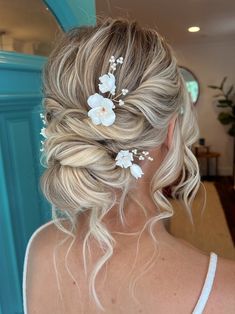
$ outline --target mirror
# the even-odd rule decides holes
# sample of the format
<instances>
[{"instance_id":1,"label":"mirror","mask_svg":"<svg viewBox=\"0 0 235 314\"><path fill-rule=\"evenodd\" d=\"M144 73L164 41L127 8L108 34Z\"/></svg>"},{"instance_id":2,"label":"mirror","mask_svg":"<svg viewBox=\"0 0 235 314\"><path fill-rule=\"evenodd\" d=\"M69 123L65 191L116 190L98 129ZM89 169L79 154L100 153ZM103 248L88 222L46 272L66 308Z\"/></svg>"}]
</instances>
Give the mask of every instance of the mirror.
<instances>
[{"instance_id":1,"label":"mirror","mask_svg":"<svg viewBox=\"0 0 235 314\"><path fill-rule=\"evenodd\" d=\"M186 83L187 88L192 100L193 104L195 105L197 102L199 97L199 93L200 89L199 88L199 84L198 80L194 74L190 70L183 66L180 66L180 70L183 76Z\"/></svg>"},{"instance_id":2,"label":"mirror","mask_svg":"<svg viewBox=\"0 0 235 314\"><path fill-rule=\"evenodd\" d=\"M53 43L57 35L59 35L62 31L54 16L41 0L23 0L19 1L13 0L5 0L1 1L0 20L0 50L44 56L48 56L53 47Z\"/></svg>"}]
</instances>

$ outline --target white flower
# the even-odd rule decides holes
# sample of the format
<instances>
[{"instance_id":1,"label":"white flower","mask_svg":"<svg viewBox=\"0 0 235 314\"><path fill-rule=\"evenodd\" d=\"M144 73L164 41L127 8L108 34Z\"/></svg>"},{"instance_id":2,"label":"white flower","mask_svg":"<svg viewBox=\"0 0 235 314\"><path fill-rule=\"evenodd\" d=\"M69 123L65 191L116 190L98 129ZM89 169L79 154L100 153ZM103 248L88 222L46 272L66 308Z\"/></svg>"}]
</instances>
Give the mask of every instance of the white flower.
<instances>
[{"instance_id":1,"label":"white flower","mask_svg":"<svg viewBox=\"0 0 235 314\"><path fill-rule=\"evenodd\" d=\"M44 143L45 145L44 141L40 141L42 146L40 149L41 152L45 151L44 150Z\"/></svg>"},{"instance_id":2,"label":"white flower","mask_svg":"<svg viewBox=\"0 0 235 314\"><path fill-rule=\"evenodd\" d=\"M116 70L116 65L118 65L114 62L111 66L111 69Z\"/></svg>"},{"instance_id":3,"label":"white flower","mask_svg":"<svg viewBox=\"0 0 235 314\"><path fill-rule=\"evenodd\" d=\"M115 58L116 57L112 56L111 57L109 60L110 64L111 63L115 62Z\"/></svg>"},{"instance_id":4,"label":"white flower","mask_svg":"<svg viewBox=\"0 0 235 314\"><path fill-rule=\"evenodd\" d=\"M139 178L144 174L140 166L136 164L132 164L132 166L130 168L131 174L137 179Z\"/></svg>"},{"instance_id":5,"label":"white flower","mask_svg":"<svg viewBox=\"0 0 235 314\"><path fill-rule=\"evenodd\" d=\"M116 163L116 165L126 168L130 167L130 171L133 176L137 179L141 177L144 174L140 166L132 163L133 159L133 153L131 153L135 150L132 150L132 152L129 152L129 150L121 150L118 154L115 160L117 160Z\"/></svg>"},{"instance_id":6,"label":"white flower","mask_svg":"<svg viewBox=\"0 0 235 314\"><path fill-rule=\"evenodd\" d=\"M45 131L47 129L43 128L42 127L40 134L45 138L47 138Z\"/></svg>"},{"instance_id":7,"label":"white flower","mask_svg":"<svg viewBox=\"0 0 235 314\"><path fill-rule=\"evenodd\" d=\"M105 98L97 93L94 94L88 97L88 101L87 99L88 104L92 109L88 111L88 116L91 117L93 123L96 125L102 124L106 126L109 126L113 124L116 116L112 108L116 108L115 107L113 103L110 99L106 98Z\"/></svg>"},{"instance_id":8,"label":"white flower","mask_svg":"<svg viewBox=\"0 0 235 314\"><path fill-rule=\"evenodd\" d=\"M150 153L146 151L142 151L142 154L146 156L147 155Z\"/></svg>"},{"instance_id":9,"label":"white flower","mask_svg":"<svg viewBox=\"0 0 235 314\"><path fill-rule=\"evenodd\" d=\"M120 106L124 105L124 101L123 100L119 100L119 104Z\"/></svg>"},{"instance_id":10,"label":"white flower","mask_svg":"<svg viewBox=\"0 0 235 314\"><path fill-rule=\"evenodd\" d=\"M45 117L41 112L40 115L40 116L44 125L46 124Z\"/></svg>"},{"instance_id":11,"label":"white flower","mask_svg":"<svg viewBox=\"0 0 235 314\"><path fill-rule=\"evenodd\" d=\"M116 61L118 63L122 64L123 62L123 57L119 57Z\"/></svg>"},{"instance_id":12,"label":"white flower","mask_svg":"<svg viewBox=\"0 0 235 314\"><path fill-rule=\"evenodd\" d=\"M103 93L108 92L112 92L110 93L114 94L116 89L115 80L115 76L111 73L107 73L109 74L104 74L103 76L99 77L101 84L99 84L99 90Z\"/></svg>"},{"instance_id":13,"label":"white flower","mask_svg":"<svg viewBox=\"0 0 235 314\"><path fill-rule=\"evenodd\" d=\"M116 165L126 168L132 166L132 162L130 161L133 161L133 154L128 151L130 150L121 150L118 154L115 160L117 160Z\"/></svg>"},{"instance_id":14,"label":"white flower","mask_svg":"<svg viewBox=\"0 0 235 314\"><path fill-rule=\"evenodd\" d=\"M128 89L122 89L122 94L125 95L128 93Z\"/></svg>"}]
</instances>

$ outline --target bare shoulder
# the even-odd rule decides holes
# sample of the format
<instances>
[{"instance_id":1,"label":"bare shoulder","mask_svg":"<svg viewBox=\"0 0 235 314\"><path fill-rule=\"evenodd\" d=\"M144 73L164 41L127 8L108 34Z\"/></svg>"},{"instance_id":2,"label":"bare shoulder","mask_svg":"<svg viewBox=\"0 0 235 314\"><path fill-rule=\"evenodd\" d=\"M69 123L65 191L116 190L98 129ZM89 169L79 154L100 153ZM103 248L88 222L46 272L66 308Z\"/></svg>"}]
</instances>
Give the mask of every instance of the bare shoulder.
<instances>
[{"instance_id":1,"label":"bare shoulder","mask_svg":"<svg viewBox=\"0 0 235 314\"><path fill-rule=\"evenodd\" d=\"M206 307L205 314L218 313L225 313L229 314L235 313L235 261L218 256L216 273L211 294L209 298L208 303Z\"/></svg>"},{"instance_id":2,"label":"bare shoulder","mask_svg":"<svg viewBox=\"0 0 235 314\"><path fill-rule=\"evenodd\" d=\"M207 302L203 314L221 314L219 313L234 314L235 312L235 261L233 260L227 259L217 254L217 265L214 279L212 289ZM204 277L208 270L208 260L209 256L203 251L193 246L187 242L181 239L177 239L177 240L183 248L183 256L187 256L192 264L192 266L195 265L203 264L207 267L204 270ZM201 283L200 282L201 289L206 277L200 278L198 273ZM192 272L197 272L197 268L192 268ZM199 273L203 273L201 269Z\"/></svg>"},{"instance_id":3,"label":"bare shoulder","mask_svg":"<svg viewBox=\"0 0 235 314\"><path fill-rule=\"evenodd\" d=\"M58 242L58 239L62 239L66 236L51 222L47 223L36 230L32 235L27 246L27 259L25 258L24 272L25 274L25 312L28 314L35 313L33 314L52 313L61 313L58 311L59 305L59 292L57 284L55 269L53 261L53 256L55 247Z\"/></svg>"}]
</instances>

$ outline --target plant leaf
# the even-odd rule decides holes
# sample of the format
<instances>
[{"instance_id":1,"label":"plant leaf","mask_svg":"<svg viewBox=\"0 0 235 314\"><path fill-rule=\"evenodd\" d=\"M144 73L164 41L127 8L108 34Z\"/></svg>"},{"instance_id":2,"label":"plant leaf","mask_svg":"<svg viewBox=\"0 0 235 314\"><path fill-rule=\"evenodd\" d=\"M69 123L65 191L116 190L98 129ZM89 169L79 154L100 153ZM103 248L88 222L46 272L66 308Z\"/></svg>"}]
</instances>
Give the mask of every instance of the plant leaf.
<instances>
[{"instance_id":1,"label":"plant leaf","mask_svg":"<svg viewBox=\"0 0 235 314\"><path fill-rule=\"evenodd\" d=\"M229 94L233 91L234 86L232 84L228 91L226 95L228 98Z\"/></svg>"},{"instance_id":2,"label":"plant leaf","mask_svg":"<svg viewBox=\"0 0 235 314\"><path fill-rule=\"evenodd\" d=\"M217 101L219 102L219 103L223 105L225 105L225 104L230 107L232 106L232 101L230 100L225 99L221 99Z\"/></svg>"},{"instance_id":3,"label":"plant leaf","mask_svg":"<svg viewBox=\"0 0 235 314\"><path fill-rule=\"evenodd\" d=\"M213 85L208 85L209 88L216 89L220 89L220 87Z\"/></svg>"},{"instance_id":4,"label":"plant leaf","mask_svg":"<svg viewBox=\"0 0 235 314\"><path fill-rule=\"evenodd\" d=\"M235 124L234 122L228 131L228 134L232 136L235 136Z\"/></svg>"},{"instance_id":5,"label":"plant leaf","mask_svg":"<svg viewBox=\"0 0 235 314\"><path fill-rule=\"evenodd\" d=\"M217 107L227 108L226 107L228 108L229 106L226 104L217 104Z\"/></svg>"},{"instance_id":6,"label":"plant leaf","mask_svg":"<svg viewBox=\"0 0 235 314\"><path fill-rule=\"evenodd\" d=\"M220 87L221 91L223 88L224 84L227 79L227 76L225 76L222 81Z\"/></svg>"},{"instance_id":7,"label":"plant leaf","mask_svg":"<svg viewBox=\"0 0 235 314\"><path fill-rule=\"evenodd\" d=\"M235 117L230 114L231 113L222 112L218 115L218 119L222 124L226 125L232 123L234 123L235 121Z\"/></svg>"}]
</instances>

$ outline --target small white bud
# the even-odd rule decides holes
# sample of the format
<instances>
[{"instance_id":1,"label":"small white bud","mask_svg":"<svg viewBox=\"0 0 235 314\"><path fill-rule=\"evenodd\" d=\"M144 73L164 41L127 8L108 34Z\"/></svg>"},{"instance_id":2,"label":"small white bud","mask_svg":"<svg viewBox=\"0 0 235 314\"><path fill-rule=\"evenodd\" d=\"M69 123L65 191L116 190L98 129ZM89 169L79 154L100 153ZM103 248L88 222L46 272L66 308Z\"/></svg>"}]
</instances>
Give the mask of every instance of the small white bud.
<instances>
[{"instance_id":1,"label":"small white bud","mask_svg":"<svg viewBox=\"0 0 235 314\"><path fill-rule=\"evenodd\" d=\"M109 60L110 64L111 63L115 62L115 58L116 57L112 56L111 57Z\"/></svg>"},{"instance_id":2,"label":"small white bud","mask_svg":"<svg viewBox=\"0 0 235 314\"><path fill-rule=\"evenodd\" d=\"M122 89L122 94L125 95L128 93L128 89Z\"/></svg>"},{"instance_id":3,"label":"small white bud","mask_svg":"<svg viewBox=\"0 0 235 314\"><path fill-rule=\"evenodd\" d=\"M123 62L123 57L119 57L117 60L117 64L118 63L122 64Z\"/></svg>"},{"instance_id":4,"label":"small white bud","mask_svg":"<svg viewBox=\"0 0 235 314\"><path fill-rule=\"evenodd\" d=\"M47 138L45 131L47 129L43 128L42 127L40 134L45 138Z\"/></svg>"}]
</instances>

